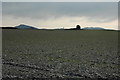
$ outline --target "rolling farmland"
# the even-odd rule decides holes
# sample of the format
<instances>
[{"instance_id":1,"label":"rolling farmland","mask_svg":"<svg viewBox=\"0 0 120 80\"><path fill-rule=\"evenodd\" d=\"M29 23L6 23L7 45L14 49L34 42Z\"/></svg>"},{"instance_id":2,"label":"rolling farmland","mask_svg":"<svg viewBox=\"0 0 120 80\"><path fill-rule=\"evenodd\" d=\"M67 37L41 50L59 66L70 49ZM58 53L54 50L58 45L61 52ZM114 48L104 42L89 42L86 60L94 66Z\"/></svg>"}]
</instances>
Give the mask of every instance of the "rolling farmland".
<instances>
[{"instance_id":1,"label":"rolling farmland","mask_svg":"<svg viewBox=\"0 0 120 80\"><path fill-rule=\"evenodd\" d=\"M2 70L3 78L100 78L109 79L114 78L116 79L120 77L118 70L119 66L118 59L119 58L118 53L118 33L119 32L115 31L87 30L20 30L14 29L16 30L8 29L10 30L5 29L7 30L3 30L2 46L3 50L2 55L2 62L3 60Z\"/></svg>"}]
</instances>

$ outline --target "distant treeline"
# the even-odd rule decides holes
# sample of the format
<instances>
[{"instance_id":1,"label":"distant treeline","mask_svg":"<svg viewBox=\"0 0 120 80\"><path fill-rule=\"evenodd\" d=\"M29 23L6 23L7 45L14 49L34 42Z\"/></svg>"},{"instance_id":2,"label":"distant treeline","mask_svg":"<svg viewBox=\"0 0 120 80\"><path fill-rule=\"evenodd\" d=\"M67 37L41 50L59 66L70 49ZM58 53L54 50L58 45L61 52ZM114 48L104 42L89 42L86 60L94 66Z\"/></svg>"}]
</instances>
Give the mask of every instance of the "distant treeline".
<instances>
[{"instance_id":1,"label":"distant treeline","mask_svg":"<svg viewBox=\"0 0 120 80\"><path fill-rule=\"evenodd\" d=\"M0 27L2 29L17 29L19 28L13 27Z\"/></svg>"}]
</instances>

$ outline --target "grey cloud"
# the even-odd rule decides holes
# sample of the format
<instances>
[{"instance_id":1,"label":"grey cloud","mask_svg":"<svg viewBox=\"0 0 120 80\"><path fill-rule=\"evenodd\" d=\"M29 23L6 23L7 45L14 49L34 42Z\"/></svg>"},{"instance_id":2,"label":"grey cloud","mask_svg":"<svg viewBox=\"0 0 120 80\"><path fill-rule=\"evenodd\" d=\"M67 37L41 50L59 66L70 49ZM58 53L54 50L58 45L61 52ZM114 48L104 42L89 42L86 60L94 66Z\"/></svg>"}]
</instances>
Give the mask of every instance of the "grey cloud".
<instances>
[{"instance_id":1,"label":"grey cloud","mask_svg":"<svg viewBox=\"0 0 120 80\"><path fill-rule=\"evenodd\" d=\"M111 21L117 19L118 15L116 14L118 14L117 9L118 9L118 5L117 2L49 2L51 3L47 2L3 2L3 15L11 15L17 17L27 17L37 19L42 19L57 18L66 16L69 17L80 17L84 16L85 17L89 17L89 19L99 21L99 19L104 19L107 23L107 21Z\"/></svg>"}]
</instances>

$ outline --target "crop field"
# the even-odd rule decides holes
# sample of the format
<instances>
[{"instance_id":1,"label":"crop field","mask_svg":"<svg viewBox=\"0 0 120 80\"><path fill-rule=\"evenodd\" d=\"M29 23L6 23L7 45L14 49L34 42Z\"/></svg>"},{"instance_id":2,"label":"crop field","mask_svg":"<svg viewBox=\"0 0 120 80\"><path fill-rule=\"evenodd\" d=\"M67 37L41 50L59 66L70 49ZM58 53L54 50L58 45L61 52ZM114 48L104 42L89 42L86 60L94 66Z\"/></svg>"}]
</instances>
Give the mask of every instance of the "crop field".
<instances>
[{"instance_id":1,"label":"crop field","mask_svg":"<svg viewBox=\"0 0 120 80\"><path fill-rule=\"evenodd\" d=\"M4 29L2 35L3 35L2 42L2 63L3 61L2 70L2 74L3 78L55 78L84 78L93 78L116 79L120 78L119 72L118 70L120 66L119 67L118 58L119 60L118 51L118 31L114 31L86 30L16 30L18 29L10 30Z\"/></svg>"}]
</instances>

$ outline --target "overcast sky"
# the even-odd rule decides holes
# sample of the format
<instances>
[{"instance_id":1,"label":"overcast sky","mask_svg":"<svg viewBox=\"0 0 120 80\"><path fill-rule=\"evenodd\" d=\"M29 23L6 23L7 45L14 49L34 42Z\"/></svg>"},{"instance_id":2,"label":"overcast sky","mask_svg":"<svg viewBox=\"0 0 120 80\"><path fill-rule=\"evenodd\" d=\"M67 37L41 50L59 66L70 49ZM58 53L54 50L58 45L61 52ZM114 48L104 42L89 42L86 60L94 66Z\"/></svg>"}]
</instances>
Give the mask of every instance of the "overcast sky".
<instances>
[{"instance_id":1,"label":"overcast sky","mask_svg":"<svg viewBox=\"0 0 120 80\"><path fill-rule=\"evenodd\" d=\"M3 26L15 26L20 24L24 24L34 26L40 28L67 28L74 27L78 24L80 24L82 28L83 27L100 27L113 29L117 29L118 27L118 3L116 2L3 2L2 4L3 22Z\"/></svg>"},{"instance_id":2,"label":"overcast sky","mask_svg":"<svg viewBox=\"0 0 120 80\"><path fill-rule=\"evenodd\" d=\"M0 1L7 2L118 2L120 0L2 0Z\"/></svg>"}]
</instances>

